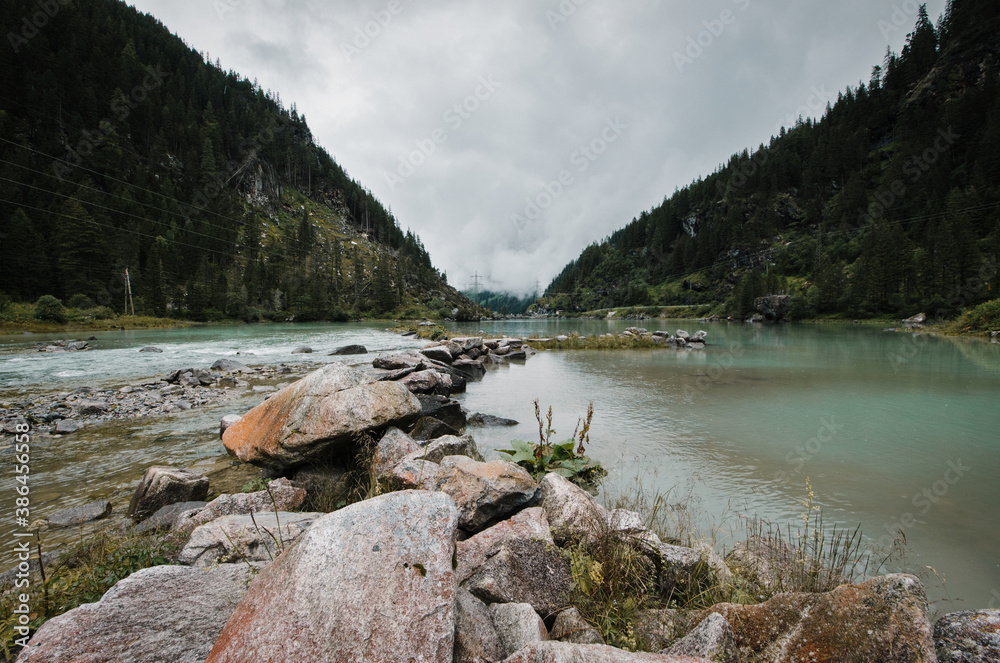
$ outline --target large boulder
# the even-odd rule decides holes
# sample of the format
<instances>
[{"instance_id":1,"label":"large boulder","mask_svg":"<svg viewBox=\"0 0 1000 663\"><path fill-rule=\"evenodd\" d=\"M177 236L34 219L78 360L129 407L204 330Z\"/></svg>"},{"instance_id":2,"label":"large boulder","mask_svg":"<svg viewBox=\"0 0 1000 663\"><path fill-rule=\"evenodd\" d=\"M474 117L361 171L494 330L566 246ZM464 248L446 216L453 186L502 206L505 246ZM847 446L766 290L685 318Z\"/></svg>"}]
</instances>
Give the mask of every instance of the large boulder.
<instances>
[{"instance_id":1,"label":"large boulder","mask_svg":"<svg viewBox=\"0 0 1000 663\"><path fill-rule=\"evenodd\" d=\"M658 654L631 652L600 644L579 644L549 640L530 644L505 659L502 663L712 663L705 659Z\"/></svg>"},{"instance_id":2,"label":"large boulder","mask_svg":"<svg viewBox=\"0 0 1000 663\"><path fill-rule=\"evenodd\" d=\"M387 494L352 505L318 519L303 537L260 573L231 616L207 659L209 663L223 662L246 663L282 661L449 661L453 655L455 627L455 582L452 564L458 512L450 498L439 492L405 491Z\"/></svg>"},{"instance_id":3,"label":"large boulder","mask_svg":"<svg viewBox=\"0 0 1000 663\"><path fill-rule=\"evenodd\" d=\"M397 428L388 428L376 447L372 463L376 478L381 479L388 477L394 467L400 463L405 457L413 453L420 452L421 448L413 438Z\"/></svg>"},{"instance_id":4,"label":"large boulder","mask_svg":"<svg viewBox=\"0 0 1000 663\"><path fill-rule=\"evenodd\" d=\"M926 614L926 596L919 580L912 575L894 574L874 578L856 585L843 585L827 593L787 593L776 596L764 603L755 605L717 604L695 618L695 625L714 611L726 618L732 628L736 645L743 658L784 663L812 660L829 661L879 661L885 663L912 663L935 660L935 648Z\"/></svg>"},{"instance_id":5,"label":"large boulder","mask_svg":"<svg viewBox=\"0 0 1000 663\"><path fill-rule=\"evenodd\" d=\"M440 362L451 363L453 359L453 355L448 348L442 345L434 345L420 350L420 353L426 357Z\"/></svg>"},{"instance_id":6,"label":"large boulder","mask_svg":"<svg viewBox=\"0 0 1000 663\"><path fill-rule=\"evenodd\" d=\"M280 471L353 448L358 437L365 434L374 434L390 426L407 424L420 414L420 403L400 384L393 382L377 382L362 372L339 363L332 363L279 391L243 416L241 420L225 431L223 441L228 451L244 461Z\"/></svg>"},{"instance_id":7,"label":"large boulder","mask_svg":"<svg viewBox=\"0 0 1000 663\"><path fill-rule=\"evenodd\" d=\"M411 392L415 394L431 394L446 395L450 393L453 383L450 376L433 369L426 369L411 373L399 379L397 383L403 385Z\"/></svg>"},{"instance_id":8,"label":"large boulder","mask_svg":"<svg viewBox=\"0 0 1000 663\"><path fill-rule=\"evenodd\" d=\"M469 532L478 532L493 522L508 516L533 502L537 498L538 486L526 471L514 463L500 460L483 463L464 456L450 456L443 459L440 466L436 488L452 497L460 511L459 527Z\"/></svg>"},{"instance_id":9,"label":"large boulder","mask_svg":"<svg viewBox=\"0 0 1000 663\"><path fill-rule=\"evenodd\" d=\"M331 356L339 356L352 355L367 354L368 352L367 348L362 345L353 344L340 347L328 354Z\"/></svg>"},{"instance_id":10,"label":"large boulder","mask_svg":"<svg viewBox=\"0 0 1000 663\"><path fill-rule=\"evenodd\" d=\"M539 507L526 509L463 541L458 542L456 548L457 565L456 578L459 583L463 582L486 561L488 555L501 541L518 540L539 540L549 544L553 543L544 510Z\"/></svg>"},{"instance_id":11,"label":"large boulder","mask_svg":"<svg viewBox=\"0 0 1000 663\"><path fill-rule=\"evenodd\" d=\"M434 490L440 469L437 463L424 460L418 457L407 457L393 467L382 479L391 490Z\"/></svg>"},{"instance_id":12,"label":"large boulder","mask_svg":"<svg viewBox=\"0 0 1000 663\"><path fill-rule=\"evenodd\" d=\"M483 663L502 660L505 656L499 637L492 618L490 609L482 602L465 589L459 588L456 593L456 603L455 607L456 625L453 662L458 663Z\"/></svg>"},{"instance_id":13,"label":"large boulder","mask_svg":"<svg viewBox=\"0 0 1000 663\"><path fill-rule=\"evenodd\" d=\"M787 314L790 307L791 295L769 295L754 300L754 310L762 316L767 322L777 322L782 320Z\"/></svg>"},{"instance_id":14,"label":"large boulder","mask_svg":"<svg viewBox=\"0 0 1000 663\"><path fill-rule=\"evenodd\" d=\"M380 356L373 360L373 367L378 369L391 370L414 369L421 365L423 357L413 354L394 354L396 355Z\"/></svg>"},{"instance_id":15,"label":"large boulder","mask_svg":"<svg viewBox=\"0 0 1000 663\"><path fill-rule=\"evenodd\" d=\"M192 663L203 661L210 651L232 610L246 592L252 567L246 564L229 564L201 570L184 566L156 566L138 571L117 583L98 602L85 604L49 620L35 634L16 660L20 663L68 663L72 661L128 661L132 663L158 663L165 661Z\"/></svg>"},{"instance_id":16,"label":"large boulder","mask_svg":"<svg viewBox=\"0 0 1000 663\"><path fill-rule=\"evenodd\" d=\"M1000 661L1000 610L978 610L951 613L943 616L935 623L933 633L939 663L984 663Z\"/></svg>"},{"instance_id":17,"label":"large boulder","mask_svg":"<svg viewBox=\"0 0 1000 663\"><path fill-rule=\"evenodd\" d=\"M458 431L463 431L467 425L466 416L460 403L445 396L432 394L430 395L418 395L417 397L421 404L422 415L432 417L443 422Z\"/></svg>"},{"instance_id":18,"label":"large boulder","mask_svg":"<svg viewBox=\"0 0 1000 663\"><path fill-rule=\"evenodd\" d=\"M217 497L200 510L179 513L174 523L174 528L183 531L189 531L194 528L224 516L277 511L290 511L301 506L306 496L305 490L292 484L288 479L280 478L270 482L265 490L248 493L224 494Z\"/></svg>"},{"instance_id":19,"label":"large boulder","mask_svg":"<svg viewBox=\"0 0 1000 663\"><path fill-rule=\"evenodd\" d=\"M501 603L490 606L490 610L503 653L504 658L533 643L548 640L548 633L544 623L535 611L531 605L523 603Z\"/></svg>"},{"instance_id":20,"label":"large boulder","mask_svg":"<svg viewBox=\"0 0 1000 663\"><path fill-rule=\"evenodd\" d=\"M198 567L205 567L220 563L253 562L270 562L302 535L302 534L322 513L272 511L254 514L224 516L196 528L177 559L180 564Z\"/></svg>"},{"instance_id":21,"label":"large boulder","mask_svg":"<svg viewBox=\"0 0 1000 663\"><path fill-rule=\"evenodd\" d=\"M606 527L607 517L607 510L602 506L588 493L561 475L549 472L540 483L541 494L540 503L546 514L549 523L552 528L555 541L561 545L571 540L592 540Z\"/></svg>"},{"instance_id":22,"label":"large boulder","mask_svg":"<svg viewBox=\"0 0 1000 663\"><path fill-rule=\"evenodd\" d=\"M249 372L250 369L244 364L236 360L226 358L222 358L213 363L210 370L224 372Z\"/></svg>"},{"instance_id":23,"label":"large boulder","mask_svg":"<svg viewBox=\"0 0 1000 663\"><path fill-rule=\"evenodd\" d=\"M436 438L428 442L421 452L421 457L429 461L440 463L446 456L465 456L477 461L483 461L476 444L471 435L459 436L448 435Z\"/></svg>"},{"instance_id":24,"label":"large boulder","mask_svg":"<svg viewBox=\"0 0 1000 663\"><path fill-rule=\"evenodd\" d=\"M582 617L577 608L573 607L562 611L556 616L550 635L551 639L580 644L606 644L600 633Z\"/></svg>"},{"instance_id":25,"label":"large boulder","mask_svg":"<svg viewBox=\"0 0 1000 663\"><path fill-rule=\"evenodd\" d=\"M445 436L454 436L462 434L456 429L435 417L427 416L422 416L410 430L410 434L415 440L426 441Z\"/></svg>"},{"instance_id":26,"label":"large boulder","mask_svg":"<svg viewBox=\"0 0 1000 663\"><path fill-rule=\"evenodd\" d=\"M191 471L164 466L152 466L146 471L129 504L127 515L137 522L150 516L163 506L178 502L205 500L208 494L209 480L205 477Z\"/></svg>"},{"instance_id":27,"label":"large boulder","mask_svg":"<svg viewBox=\"0 0 1000 663\"><path fill-rule=\"evenodd\" d=\"M546 618L566 607L572 587L572 580L569 561L555 546L539 540L510 540L500 542L488 553L485 561L462 585L486 603L529 603L541 617Z\"/></svg>"},{"instance_id":28,"label":"large boulder","mask_svg":"<svg viewBox=\"0 0 1000 663\"><path fill-rule=\"evenodd\" d=\"M725 661L736 660L737 654L733 631L727 620L718 613L711 613L708 617L701 621L698 626L662 652L679 656L695 656L715 661Z\"/></svg>"}]
</instances>

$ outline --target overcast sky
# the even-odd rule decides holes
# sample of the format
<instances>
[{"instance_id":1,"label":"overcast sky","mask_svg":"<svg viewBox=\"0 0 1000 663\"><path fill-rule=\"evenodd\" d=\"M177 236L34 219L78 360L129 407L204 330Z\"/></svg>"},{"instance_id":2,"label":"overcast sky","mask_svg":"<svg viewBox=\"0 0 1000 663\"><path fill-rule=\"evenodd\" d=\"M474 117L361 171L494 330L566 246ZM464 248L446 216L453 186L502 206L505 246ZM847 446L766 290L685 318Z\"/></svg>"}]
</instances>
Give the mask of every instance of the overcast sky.
<instances>
[{"instance_id":1,"label":"overcast sky","mask_svg":"<svg viewBox=\"0 0 1000 663\"><path fill-rule=\"evenodd\" d=\"M136 8L153 14L191 46L275 92L306 117L315 138L349 173L392 209L402 227L415 231L451 284L464 290L477 272L484 287L525 291L547 283L588 244L603 238L699 176L707 176L733 153L759 144L800 115L818 115L846 86L869 80L872 66L882 61L887 44L898 52L915 22L918 4L912 0L710 0L511 0L490 3L427 0L135 0ZM929 0L928 11L936 23L946 0Z\"/></svg>"}]
</instances>

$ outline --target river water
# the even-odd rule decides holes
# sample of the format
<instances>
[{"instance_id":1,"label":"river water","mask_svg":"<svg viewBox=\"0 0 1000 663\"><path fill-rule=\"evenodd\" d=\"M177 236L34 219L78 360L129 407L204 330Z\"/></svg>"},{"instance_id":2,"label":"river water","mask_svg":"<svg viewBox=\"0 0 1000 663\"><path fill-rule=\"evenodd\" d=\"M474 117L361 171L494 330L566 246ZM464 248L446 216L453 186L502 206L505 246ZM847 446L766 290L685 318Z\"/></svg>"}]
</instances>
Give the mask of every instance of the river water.
<instances>
[{"instance_id":1,"label":"river water","mask_svg":"<svg viewBox=\"0 0 1000 663\"><path fill-rule=\"evenodd\" d=\"M638 483L650 494L665 493L687 504L692 523L722 551L741 538L746 518L756 515L777 523L801 523L808 481L827 524L862 525L868 543L886 543L900 529L908 540L907 569L921 574L936 612L1000 606L1000 346L978 341L889 333L866 326L771 326L683 321L647 321L665 330L705 328L710 344L704 351L549 351L530 358L526 364L500 367L458 397L467 409L518 419L515 428L471 429L484 455L494 456L514 438L537 439L532 400L554 408L555 440L567 439L590 401L596 409L588 453L609 467L608 494L626 492ZM335 358L324 354L341 345L360 342L375 353L419 345L372 324L269 325L104 333L83 353L49 354L30 352L29 343L50 338L42 335L0 338L0 401L88 385L122 385L186 366L208 366L219 357L236 355L247 364L365 362L369 357ZM216 433L221 414L245 411L261 400L261 394L242 394L232 400L174 416L88 427L70 437L35 436L32 459L34 517L93 499L110 498L120 510L148 464L174 464L214 473L230 465ZM633 322L544 320L452 325L454 332L519 335L620 331ZM13 489L0 489L0 536L12 531ZM137 354L139 347L156 344L163 354ZM312 345L315 355L292 355L292 348ZM1 457L10 465L9 446Z\"/></svg>"}]
</instances>

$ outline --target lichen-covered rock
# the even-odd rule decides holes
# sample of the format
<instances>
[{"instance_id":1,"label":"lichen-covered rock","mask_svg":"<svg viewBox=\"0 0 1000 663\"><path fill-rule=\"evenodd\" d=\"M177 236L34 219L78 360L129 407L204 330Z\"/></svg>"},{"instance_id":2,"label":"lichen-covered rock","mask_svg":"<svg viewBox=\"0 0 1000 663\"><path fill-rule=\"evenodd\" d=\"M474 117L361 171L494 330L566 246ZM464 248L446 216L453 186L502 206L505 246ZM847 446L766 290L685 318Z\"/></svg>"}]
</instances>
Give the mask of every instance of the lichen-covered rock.
<instances>
[{"instance_id":1,"label":"lichen-covered rock","mask_svg":"<svg viewBox=\"0 0 1000 663\"><path fill-rule=\"evenodd\" d=\"M421 363L423 358L414 354L393 354L395 355L381 356L376 358L373 362L373 367L378 369L391 370L399 370L418 367Z\"/></svg>"},{"instance_id":2,"label":"lichen-covered rock","mask_svg":"<svg viewBox=\"0 0 1000 663\"><path fill-rule=\"evenodd\" d=\"M433 345L420 350L421 354L430 359L447 363L451 363L453 359L453 356L450 350L446 347L442 345Z\"/></svg>"},{"instance_id":3,"label":"lichen-covered rock","mask_svg":"<svg viewBox=\"0 0 1000 663\"><path fill-rule=\"evenodd\" d=\"M712 663L706 659L660 654L631 652L600 644L578 644L551 640L543 642L536 642L523 648L503 661L503 663Z\"/></svg>"},{"instance_id":4,"label":"lichen-covered rock","mask_svg":"<svg viewBox=\"0 0 1000 663\"><path fill-rule=\"evenodd\" d=\"M670 654L680 656L694 656L717 661L732 661L736 659L737 653L733 632L731 627L726 619L717 613L711 613L708 617L701 621L696 628L661 653Z\"/></svg>"},{"instance_id":5,"label":"lichen-covered rock","mask_svg":"<svg viewBox=\"0 0 1000 663\"><path fill-rule=\"evenodd\" d=\"M992 663L1000 660L1000 610L978 610L951 613L943 616L935 623L933 633L939 663Z\"/></svg>"},{"instance_id":6,"label":"lichen-covered rock","mask_svg":"<svg viewBox=\"0 0 1000 663\"><path fill-rule=\"evenodd\" d=\"M543 618L554 614L566 607L572 587L572 580L569 562L556 547L539 540L503 540L487 554L487 559L462 585L486 603L529 603Z\"/></svg>"},{"instance_id":7,"label":"lichen-covered rock","mask_svg":"<svg viewBox=\"0 0 1000 663\"><path fill-rule=\"evenodd\" d=\"M454 654L454 663L490 663L501 660L505 655L489 608L482 602L465 589L457 588L455 609L456 623Z\"/></svg>"},{"instance_id":8,"label":"lichen-covered rock","mask_svg":"<svg viewBox=\"0 0 1000 663\"><path fill-rule=\"evenodd\" d=\"M385 475L383 479L391 490L434 490L440 469L437 463L423 460L418 457L407 457L393 467L391 471Z\"/></svg>"},{"instance_id":9,"label":"lichen-covered rock","mask_svg":"<svg viewBox=\"0 0 1000 663\"><path fill-rule=\"evenodd\" d=\"M640 612L636 620L636 635L643 648L653 651L658 651L665 648L668 644L676 640L683 631L687 620L683 618L677 610L669 609L647 609Z\"/></svg>"},{"instance_id":10,"label":"lichen-covered rock","mask_svg":"<svg viewBox=\"0 0 1000 663\"><path fill-rule=\"evenodd\" d=\"M600 633L580 615L578 609L574 607L561 611L556 617L550 635L550 639L580 644L606 644Z\"/></svg>"},{"instance_id":11,"label":"lichen-covered rock","mask_svg":"<svg viewBox=\"0 0 1000 663\"><path fill-rule=\"evenodd\" d=\"M267 489L250 493L223 494L213 500L200 510L178 514L173 528L183 531L189 531L194 528L224 516L275 511L290 511L298 508L303 504L306 494L304 489L294 485L284 477L269 482Z\"/></svg>"},{"instance_id":12,"label":"lichen-covered rock","mask_svg":"<svg viewBox=\"0 0 1000 663\"><path fill-rule=\"evenodd\" d=\"M406 426L420 414L420 403L403 386L395 382L380 382L360 371L340 363L331 363L279 391L244 415L240 420L225 431L223 441L228 451L243 461L253 463L279 472L314 460L321 460L332 453L351 450L360 436L375 433L391 426Z\"/></svg>"},{"instance_id":13,"label":"lichen-covered rock","mask_svg":"<svg viewBox=\"0 0 1000 663\"><path fill-rule=\"evenodd\" d=\"M456 546L457 565L456 572L457 582L461 583L465 580L486 561L488 553L502 541L517 540L539 540L549 544L553 542L544 510L539 507L533 507L521 511L510 518L502 521L463 541L459 541Z\"/></svg>"},{"instance_id":14,"label":"lichen-covered rock","mask_svg":"<svg viewBox=\"0 0 1000 663\"><path fill-rule=\"evenodd\" d=\"M543 622L531 605L524 603L501 603L490 606L490 610L503 653L503 657L509 656L515 652L533 643L548 640L548 632Z\"/></svg>"},{"instance_id":15,"label":"lichen-covered rock","mask_svg":"<svg viewBox=\"0 0 1000 663\"><path fill-rule=\"evenodd\" d=\"M431 394L446 395L450 393L453 383L450 376L433 369L427 369L411 373L399 379L396 383L405 386L412 394Z\"/></svg>"},{"instance_id":16,"label":"lichen-covered rock","mask_svg":"<svg viewBox=\"0 0 1000 663\"><path fill-rule=\"evenodd\" d=\"M446 661L453 657L455 625L455 584L452 563L459 511L448 497L440 492L405 491L387 494L352 505L317 519L303 537L260 573L224 628L206 661L244 663L275 661Z\"/></svg>"},{"instance_id":17,"label":"lichen-covered rock","mask_svg":"<svg viewBox=\"0 0 1000 663\"><path fill-rule=\"evenodd\" d=\"M138 571L114 585L98 602L85 604L49 620L38 630L16 660L20 663L50 663L127 661L131 663L159 663L163 661L195 663L205 659L233 609L246 592L250 567L245 564L229 564L206 569L196 569L185 566L156 566Z\"/></svg>"},{"instance_id":18,"label":"lichen-covered rock","mask_svg":"<svg viewBox=\"0 0 1000 663\"><path fill-rule=\"evenodd\" d=\"M443 422L457 431L463 431L467 424L466 415L460 403L445 396L430 394L432 395L418 395L417 397L421 404L423 416L429 416Z\"/></svg>"},{"instance_id":19,"label":"lichen-covered rock","mask_svg":"<svg viewBox=\"0 0 1000 663\"><path fill-rule=\"evenodd\" d=\"M409 454L420 451L420 447L413 438L397 428L393 427L387 430L376 446L373 461L373 468L377 479L387 478L393 468Z\"/></svg>"},{"instance_id":20,"label":"lichen-covered rock","mask_svg":"<svg viewBox=\"0 0 1000 663\"><path fill-rule=\"evenodd\" d=\"M561 545L571 540L579 540L590 541L605 528L607 520L607 510L602 506L588 493L561 475L549 472L540 483L541 492L540 503L545 512L557 543Z\"/></svg>"},{"instance_id":21,"label":"lichen-covered rock","mask_svg":"<svg viewBox=\"0 0 1000 663\"><path fill-rule=\"evenodd\" d=\"M441 460L436 489L452 497L460 511L460 527L469 532L478 532L493 522L509 515L534 501L538 492L538 485L524 469L514 463L500 460L483 463L464 456L450 456Z\"/></svg>"},{"instance_id":22,"label":"lichen-covered rock","mask_svg":"<svg viewBox=\"0 0 1000 663\"><path fill-rule=\"evenodd\" d=\"M180 564L198 567L205 567L220 563L257 562L270 562L302 535L305 530L322 514L307 512L291 513L281 511L224 516L196 528L177 559Z\"/></svg>"},{"instance_id":23,"label":"lichen-covered rock","mask_svg":"<svg viewBox=\"0 0 1000 663\"><path fill-rule=\"evenodd\" d=\"M208 493L209 481L206 477L187 470L163 466L153 466L147 469L129 504L127 515L137 522L148 517L165 505L179 502L204 500Z\"/></svg>"},{"instance_id":24,"label":"lichen-covered rock","mask_svg":"<svg viewBox=\"0 0 1000 663\"><path fill-rule=\"evenodd\" d=\"M918 578L905 574L894 574L874 578L856 585L844 585L824 594L788 593L776 596L764 603L752 605L718 604L694 618L694 624L715 611L726 618L733 629L734 639L743 658L780 663L817 660L840 661L878 661L886 663L915 663L935 660L934 644L926 614L926 595Z\"/></svg>"},{"instance_id":25,"label":"lichen-covered rock","mask_svg":"<svg viewBox=\"0 0 1000 663\"><path fill-rule=\"evenodd\" d=\"M474 440L471 435L460 436L448 435L431 440L422 450L422 457L429 461L439 463L447 456L465 456L477 461L483 460Z\"/></svg>"}]
</instances>

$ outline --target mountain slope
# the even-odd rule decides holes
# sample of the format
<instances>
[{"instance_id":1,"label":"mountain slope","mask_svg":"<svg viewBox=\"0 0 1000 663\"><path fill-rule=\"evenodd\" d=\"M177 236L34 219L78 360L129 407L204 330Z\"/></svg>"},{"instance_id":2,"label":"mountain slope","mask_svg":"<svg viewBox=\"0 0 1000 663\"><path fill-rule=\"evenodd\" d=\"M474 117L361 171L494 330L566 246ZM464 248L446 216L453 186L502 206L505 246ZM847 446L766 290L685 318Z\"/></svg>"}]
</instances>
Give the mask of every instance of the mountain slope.
<instances>
[{"instance_id":1,"label":"mountain slope","mask_svg":"<svg viewBox=\"0 0 1000 663\"><path fill-rule=\"evenodd\" d=\"M251 81L209 63L156 20L116 0L73 2L13 0L0 6L0 25L11 26L0 59L5 74L0 103L0 290L17 301L32 301L45 294L121 309L127 277L137 311L207 319L224 318L324 319L394 313L423 314L475 308L436 271L418 237L402 230L390 212L313 141L305 118Z\"/></svg>"},{"instance_id":2,"label":"mountain slope","mask_svg":"<svg viewBox=\"0 0 1000 663\"><path fill-rule=\"evenodd\" d=\"M873 69L870 81L844 91L820 121L802 121L752 152L737 153L714 173L680 190L603 241L589 246L552 281L539 305L550 309L583 310L641 305L713 304L720 313L746 316L758 295L793 293L794 316L843 315L854 317L907 314L921 310L947 317L966 307L997 297L1000 228L1000 5L984 0L953 0L936 28L922 10L901 54L888 53L885 62Z\"/></svg>"}]
</instances>

